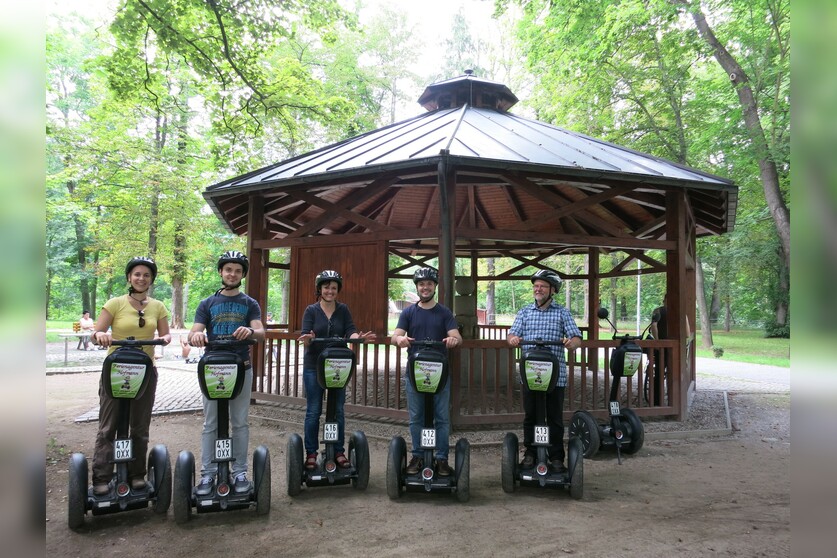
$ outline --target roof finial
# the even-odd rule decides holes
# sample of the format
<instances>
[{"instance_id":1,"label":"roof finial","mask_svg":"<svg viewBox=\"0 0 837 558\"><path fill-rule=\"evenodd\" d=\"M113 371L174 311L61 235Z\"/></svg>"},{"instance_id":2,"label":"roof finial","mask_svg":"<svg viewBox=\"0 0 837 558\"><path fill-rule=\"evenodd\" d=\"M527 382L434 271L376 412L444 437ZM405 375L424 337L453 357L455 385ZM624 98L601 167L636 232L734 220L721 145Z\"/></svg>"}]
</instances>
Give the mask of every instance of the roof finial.
<instances>
[{"instance_id":1,"label":"roof finial","mask_svg":"<svg viewBox=\"0 0 837 558\"><path fill-rule=\"evenodd\" d=\"M469 68L470 69L465 69L464 72L465 75L470 76L474 74L474 70Z\"/></svg>"}]
</instances>

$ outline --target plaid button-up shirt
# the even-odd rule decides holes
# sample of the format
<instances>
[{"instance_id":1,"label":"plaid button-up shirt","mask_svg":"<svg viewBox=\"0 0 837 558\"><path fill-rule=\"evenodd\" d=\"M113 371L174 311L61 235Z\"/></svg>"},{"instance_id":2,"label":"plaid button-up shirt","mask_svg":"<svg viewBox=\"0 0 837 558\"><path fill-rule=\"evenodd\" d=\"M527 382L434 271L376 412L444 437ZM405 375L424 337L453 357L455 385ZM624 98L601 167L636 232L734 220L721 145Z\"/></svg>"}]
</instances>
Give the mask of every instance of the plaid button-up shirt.
<instances>
[{"instance_id":1,"label":"plaid button-up shirt","mask_svg":"<svg viewBox=\"0 0 837 558\"><path fill-rule=\"evenodd\" d=\"M527 351L533 349L535 345L525 342L530 340L559 341L564 338L583 337L572 316L568 310L553 300L547 308L542 310L537 308L537 304L533 303L521 309L518 313L508 333L523 338L521 345L523 351ZM558 346L546 346L546 348L555 354L559 363L559 376L557 385L562 388L567 386L567 370L564 347Z\"/></svg>"}]
</instances>

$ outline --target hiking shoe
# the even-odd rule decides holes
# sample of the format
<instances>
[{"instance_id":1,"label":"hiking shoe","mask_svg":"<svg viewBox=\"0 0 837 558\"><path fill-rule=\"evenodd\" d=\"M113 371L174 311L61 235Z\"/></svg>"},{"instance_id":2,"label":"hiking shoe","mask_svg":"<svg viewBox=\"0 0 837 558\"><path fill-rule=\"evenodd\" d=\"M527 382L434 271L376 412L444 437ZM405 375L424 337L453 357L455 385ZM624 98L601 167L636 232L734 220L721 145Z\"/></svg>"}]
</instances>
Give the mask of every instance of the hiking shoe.
<instances>
[{"instance_id":1,"label":"hiking shoe","mask_svg":"<svg viewBox=\"0 0 837 558\"><path fill-rule=\"evenodd\" d=\"M207 496L213 491L215 482L214 476L210 475L204 475L201 480L196 490L196 495L201 496Z\"/></svg>"},{"instance_id":2,"label":"hiking shoe","mask_svg":"<svg viewBox=\"0 0 837 558\"><path fill-rule=\"evenodd\" d=\"M523 468L530 468L534 467L535 454L527 451L524 455L524 457L520 465Z\"/></svg>"},{"instance_id":3,"label":"hiking shoe","mask_svg":"<svg viewBox=\"0 0 837 558\"><path fill-rule=\"evenodd\" d=\"M234 484L234 491L237 493L242 493L246 492L250 490L250 483L247 478L246 472L241 472L235 477Z\"/></svg>"},{"instance_id":4,"label":"hiking shoe","mask_svg":"<svg viewBox=\"0 0 837 558\"><path fill-rule=\"evenodd\" d=\"M101 496L106 495L110 492L110 487L108 483L100 483L98 484L94 484L93 491L94 495Z\"/></svg>"},{"instance_id":5,"label":"hiking shoe","mask_svg":"<svg viewBox=\"0 0 837 558\"><path fill-rule=\"evenodd\" d=\"M131 485L132 489L136 491L143 490L146 486L146 481L142 478L135 478L131 480Z\"/></svg>"},{"instance_id":6,"label":"hiking shoe","mask_svg":"<svg viewBox=\"0 0 837 558\"><path fill-rule=\"evenodd\" d=\"M551 472L556 473L561 473L559 474L567 473L567 469L564 465L562 459L555 459L551 460L550 465Z\"/></svg>"},{"instance_id":7,"label":"hiking shoe","mask_svg":"<svg viewBox=\"0 0 837 558\"><path fill-rule=\"evenodd\" d=\"M417 456L413 456L410 461L406 469L406 473L410 475L417 474L420 469L422 468L423 464L423 459Z\"/></svg>"},{"instance_id":8,"label":"hiking shoe","mask_svg":"<svg viewBox=\"0 0 837 558\"><path fill-rule=\"evenodd\" d=\"M436 462L437 470L437 474L441 477L445 477L450 476L452 472L447 459L437 459Z\"/></svg>"}]
</instances>

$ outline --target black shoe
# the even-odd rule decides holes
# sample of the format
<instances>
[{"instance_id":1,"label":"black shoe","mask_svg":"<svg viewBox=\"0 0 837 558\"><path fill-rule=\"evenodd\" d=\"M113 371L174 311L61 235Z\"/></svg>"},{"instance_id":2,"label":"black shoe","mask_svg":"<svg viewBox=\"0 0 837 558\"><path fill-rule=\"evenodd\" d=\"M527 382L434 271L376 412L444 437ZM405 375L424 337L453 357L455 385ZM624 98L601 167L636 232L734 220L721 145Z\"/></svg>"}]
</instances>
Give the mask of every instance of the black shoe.
<instances>
[{"instance_id":1,"label":"black shoe","mask_svg":"<svg viewBox=\"0 0 837 558\"><path fill-rule=\"evenodd\" d=\"M246 472L240 472L235 478L234 483L234 491L237 493L244 493L250 490L250 483L247 478Z\"/></svg>"},{"instance_id":2,"label":"black shoe","mask_svg":"<svg viewBox=\"0 0 837 558\"><path fill-rule=\"evenodd\" d=\"M524 455L524 457L520 464L521 467L526 469L534 467L535 454L527 451Z\"/></svg>"},{"instance_id":3,"label":"black shoe","mask_svg":"<svg viewBox=\"0 0 837 558\"><path fill-rule=\"evenodd\" d=\"M550 461L550 468L551 472L556 473L563 474L567 473L567 469L564 465L562 459L557 458Z\"/></svg>"},{"instance_id":4,"label":"black shoe","mask_svg":"<svg viewBox=\"0 0 837 558\"><path fill-rule=\"evenodd\" d=\"M447 459L436 459L436 470L437 474L441 477L446 477L450 476L452 472Z\"/></svg>"},{"instance_id":5,"label":"black shoe","mask_svg":"<svg viewBox=\"0 0 837 558\"><path fill-rule=\"evenodd\" d=\"M423 460L421 457L413 456L410 461L406 469L406 473L410 475L418 474L419 469L423 468Z\"/></svg>"},{"instance_id":6,"label":"black shoe","mask_svg":"<svg viewBox=\"0 0 837 558\"><path fill-rule=\"evenodd\" d=\"M213 491L215 482L214 476L210 475L204 475L201 480L196 490L196 495L201 496L207 496Z\"/></svg>"}]
</instances>

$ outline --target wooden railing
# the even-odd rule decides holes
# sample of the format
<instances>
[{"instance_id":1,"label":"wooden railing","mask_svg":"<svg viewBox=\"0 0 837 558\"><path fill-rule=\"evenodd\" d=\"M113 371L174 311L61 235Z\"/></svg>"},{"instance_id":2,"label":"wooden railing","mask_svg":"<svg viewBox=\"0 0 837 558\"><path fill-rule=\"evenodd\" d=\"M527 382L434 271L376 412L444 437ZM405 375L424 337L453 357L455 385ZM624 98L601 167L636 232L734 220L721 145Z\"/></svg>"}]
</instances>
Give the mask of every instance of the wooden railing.
<instances>
[{"instance_id":1,"label":"wooden railing","mask_svg":"<svg viewBox=\"0 0 837 558\"><path fill-rule=\"evenodd\" d=\"M486 425L519 424L523 418L517 369L518 349L513 349L503 340L465 340L460 348L451 352L451 420L454 425ZM407 363L407 352L389 344L390 339L386 338L377 343L355 346L358 356L356 372L346 389L346 411L407 421L406 401L402 379ZM565 420L577 409L584 409L601 418L607 417L607 405L612 378L609 371L610 353L619 345L616 340L583 341L580 348L568 354L568 380L565 403ZM622 380L620 399L623 406L631 407L641 416L670 416L678 414L680 386L679 374L666 373L659 405L654 406L654 370L663 371L662 362L678 362L677 343L671 340L638 342L646 351L646 358L635 376ZM297 335L271 329L267 334L264 372L255 378L254 399L287 403L305 407L302 375L303 347L296 342ZM647 392L645 388L646 375L650 377Z\"/></svg>"}]
</instances>

